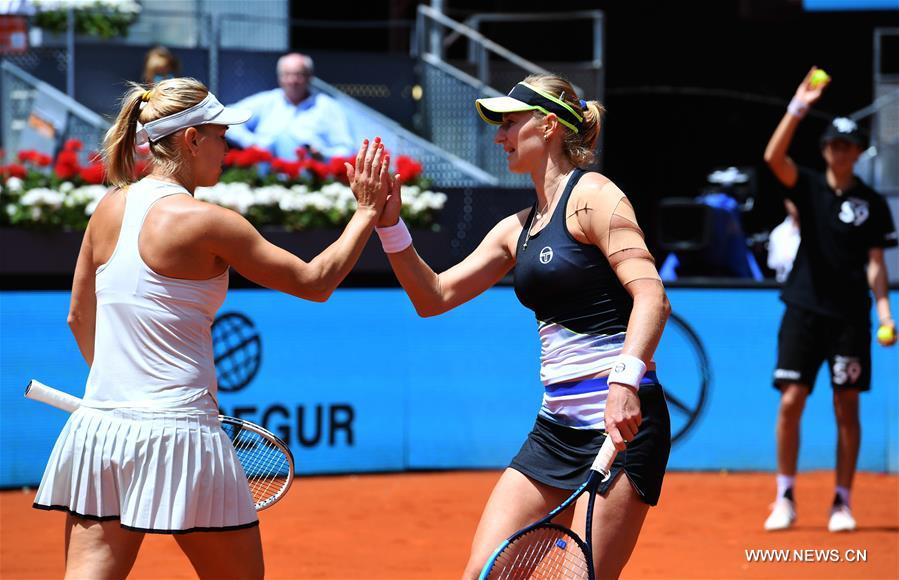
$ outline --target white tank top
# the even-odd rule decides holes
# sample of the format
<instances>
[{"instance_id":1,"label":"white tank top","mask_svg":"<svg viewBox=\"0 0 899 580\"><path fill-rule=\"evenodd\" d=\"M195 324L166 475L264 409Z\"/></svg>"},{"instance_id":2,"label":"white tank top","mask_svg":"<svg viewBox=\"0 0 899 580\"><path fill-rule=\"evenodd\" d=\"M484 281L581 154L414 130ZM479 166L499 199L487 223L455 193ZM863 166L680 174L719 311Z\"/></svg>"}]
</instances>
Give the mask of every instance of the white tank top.
<instances>
[{"instance_id":1,"label":"white tank top","mask_svg":"<svg viewBox=\"0 0 899 580\"><path fill-rule=\"evenodd\" d=\"M96 324L94 358L86 386L85 405L93 407L173 407L199 399L207 393L216 398L217 385L211 330L215 314L225 299L228 283L228 271L208 280L189 280L172 278L155 273L141 258L138 243L140 231L150 209L155 202L167 196L189 193L181 186L146 178L128 187L120 235L112 256L96 271Z\"/></svg>"}]
</instances>

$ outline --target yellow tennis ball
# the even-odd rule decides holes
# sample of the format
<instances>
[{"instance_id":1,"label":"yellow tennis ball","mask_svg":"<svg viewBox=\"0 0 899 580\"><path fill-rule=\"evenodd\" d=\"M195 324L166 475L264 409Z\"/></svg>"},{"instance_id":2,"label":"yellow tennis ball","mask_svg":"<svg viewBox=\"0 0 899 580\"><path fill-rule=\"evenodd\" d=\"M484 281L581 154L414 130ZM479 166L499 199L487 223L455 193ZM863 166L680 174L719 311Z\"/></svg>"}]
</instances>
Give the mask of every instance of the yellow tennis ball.
<instances>
[{"instance_id":1,"label":"yellow tennis ball","mask_svg":"<svg viewBox=\"0 0 899 580\"><path fill-rule=\"evenodd\" d=\"M830 79L829 75L822 69L817 69L812 75L810 81L811 88L815 88L820 85L826 82Z\"/></svg>"},{"instance_id":2,"label":"yellow tennis ball","mask_svg":"<svg viewBox=\"0 0 899 580\"><path fill-rule=\"evenodd\" d=\"M883 344L887 344L892 343L895 339L895 332L892 326L886 325L881 325L877 332L877 338L879 342Z\"/></svg>"}]
</instances>

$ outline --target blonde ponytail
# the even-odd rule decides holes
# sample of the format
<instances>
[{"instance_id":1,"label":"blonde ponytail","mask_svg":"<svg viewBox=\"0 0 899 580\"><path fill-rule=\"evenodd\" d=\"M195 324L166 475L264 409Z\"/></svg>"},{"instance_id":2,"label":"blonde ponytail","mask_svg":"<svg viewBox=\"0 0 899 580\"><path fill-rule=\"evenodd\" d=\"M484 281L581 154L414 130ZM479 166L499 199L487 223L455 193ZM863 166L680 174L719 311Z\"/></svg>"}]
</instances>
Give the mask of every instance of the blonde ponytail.
<instances>
[{"instance_id":1,"label":"blonde ponytail","mask_svg":"<svg viewBox=\"0 0 899 580\"><path fill-rule=\"evenodd\" d=\"M140 84L130 83L130 88L123 98L120 111L114 123L106 134L103 145L103 156L106 169L108 183L116 187L123 187L132 181L134 172L134 151L137 131L136 127L140 112L140 106L145 89Z\"/></svg>"}]
</instances>

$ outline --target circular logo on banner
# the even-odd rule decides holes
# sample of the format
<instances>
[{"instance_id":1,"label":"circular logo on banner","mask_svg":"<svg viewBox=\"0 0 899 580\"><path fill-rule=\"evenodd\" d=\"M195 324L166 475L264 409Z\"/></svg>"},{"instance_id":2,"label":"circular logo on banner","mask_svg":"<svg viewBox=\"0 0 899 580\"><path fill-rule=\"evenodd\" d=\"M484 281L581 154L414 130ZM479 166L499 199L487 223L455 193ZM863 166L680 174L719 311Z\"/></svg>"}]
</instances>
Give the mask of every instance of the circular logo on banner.
<instances>
[{"instance_id":1,"label":"circular logo on banner","mask_svg":"<svg viewBox=\"0 0 899 580\"><path fill-rule=\"evenodd\" d=\"M214 355L219 391L232 392L245 388L257 374L261 364L261 338L252 321L245 315L234 312L220 314L216 319L211 329L213 341Z\"/></svg>"},{"instance_id":2,"label":"circular logo on banner","mask_svg":"<svg viewBox=\"0 0 899 580\"><path fill-rule=\"evenodd\" d=\"M685 320L676 314L672 313L654 357L662 374L662 378L671 418L672 443L676 442L694 427L701 414L712 380L711 370L708 357L698 336ZM664 383L664 375L678 376L678 383Z\"/></svg>"},{"instance_id":3,"label":"circular logo on banner","mask_svg":"<svg viewBox=\"0 0 899 580\"><path fill-rule=\"evenodd\" d=\"M542 264L548 264L553 258L553 251L551 247L547 246L542 249L539 255L539 259Z\"/></svg>"}]
</instances>

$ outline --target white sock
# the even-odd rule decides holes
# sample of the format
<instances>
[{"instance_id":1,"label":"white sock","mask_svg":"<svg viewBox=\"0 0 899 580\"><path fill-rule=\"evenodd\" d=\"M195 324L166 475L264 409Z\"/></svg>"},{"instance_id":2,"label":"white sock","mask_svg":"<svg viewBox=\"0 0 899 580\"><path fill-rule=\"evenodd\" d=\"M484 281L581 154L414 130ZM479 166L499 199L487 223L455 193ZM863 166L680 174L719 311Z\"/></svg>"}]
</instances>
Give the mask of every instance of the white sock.
<instances>
[{"instance_id":1,"label":"white sock","mask_svg":"<svg viewBox=\"0 0 899 580\"><path fill-rule=\"evenodd\" d=\"M836 486L836 494L840 496L842 502L848 507L850 506L850 496L851 492L850 489L842 486Z\"/></svg>"},{"instance_id":2,"label":"white sock","mask_svg":"<svg viewBox=\"0 0 899 580\"><path fill-rule=\"evenodd\" d=\"M795 483L795 476L784 475L782 474L777 474L776 478L777 486L777 498L779 499L785 497L787 491L793 488Z\"/></svg>"}]
</instances>

